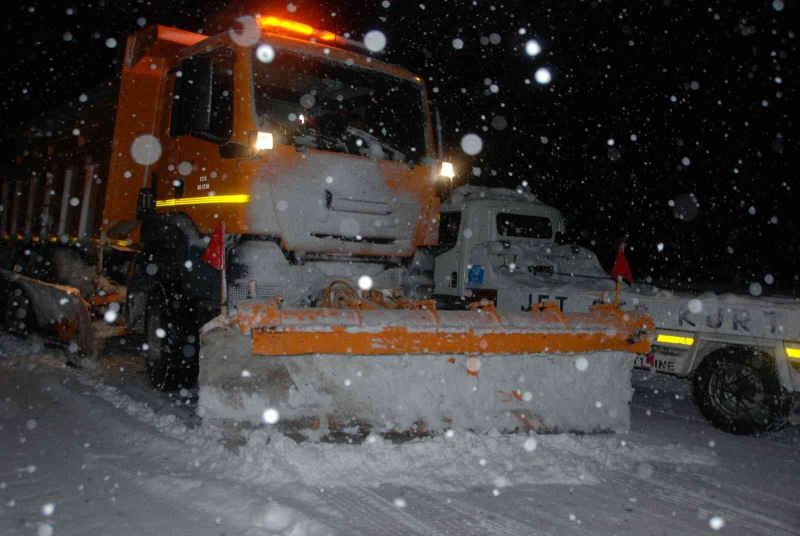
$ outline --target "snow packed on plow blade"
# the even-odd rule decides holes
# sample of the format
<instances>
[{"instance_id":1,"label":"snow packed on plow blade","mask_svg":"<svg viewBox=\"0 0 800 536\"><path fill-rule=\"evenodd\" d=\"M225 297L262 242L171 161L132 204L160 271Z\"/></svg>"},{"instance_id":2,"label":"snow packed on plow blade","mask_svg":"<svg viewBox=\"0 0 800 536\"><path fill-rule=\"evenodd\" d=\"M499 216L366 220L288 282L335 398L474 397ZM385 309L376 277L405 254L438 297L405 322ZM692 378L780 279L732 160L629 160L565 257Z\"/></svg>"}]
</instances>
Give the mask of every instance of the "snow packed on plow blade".
<instances>
[{"instance_id":1,"label":"snow packed on plow blade","mask_svg":"<svg viewBox=\"0 0 800 536\"><path fill-rule=\"evenodd\" d=\"M19 289L21 297L22 291L30 300L34 318L28 319L28 322L39 324L25 326L29 330L38 329L60 342L74 344L84 355L92 355L95 345L92 329L90 306L81 296L79 289L69 286L49 283L0 268L0 284L5 288L4 298L13 301L15 289ZM8 328L17 329L16 322L13 322ZM83 361L88 365L90 361Z\"/></svg>"},{"instance_id":2,"label":"snow packed on plow blade","mask_svg":"<svg viewBox=\"0 0 800 536\"><path fill-rule=\"evenodd\" d=\"M654 329L650 318L605 304L592 307L588 313L566 315L550 303L526 313L499 313L491 306L465 311L437 311L432 305L418 304L410 309L370 310L324 308L282 309L278 300L242 302L233 314L220 316L208 323L201 334L199 410L205 421L261 422L266 409L278 410L281 426L335 431L438 432L449 429L552 432L569 431L580 432L623 431L629 429L629 404L632 394L630 378L634 354L648 352Z\"/></svg>"}]
</instances>

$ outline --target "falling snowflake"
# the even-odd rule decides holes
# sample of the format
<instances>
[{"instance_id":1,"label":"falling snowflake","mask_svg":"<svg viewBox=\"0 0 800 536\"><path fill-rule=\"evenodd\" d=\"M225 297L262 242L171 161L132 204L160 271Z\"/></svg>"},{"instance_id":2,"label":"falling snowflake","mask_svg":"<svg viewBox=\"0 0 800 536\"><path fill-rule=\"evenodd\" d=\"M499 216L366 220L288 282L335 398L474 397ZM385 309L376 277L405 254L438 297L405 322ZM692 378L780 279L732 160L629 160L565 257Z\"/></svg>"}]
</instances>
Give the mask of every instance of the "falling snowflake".
<instances>
[{"instance_id":1,"label":"falling snowflake","mask_svg":"<svg viewBox=\"0 0 800 536\"><path fill-rule=\"evenodd\" d=\"M378 30L373 30L366 33L364 37L364 44L370 52L379 52L383 50L386 46L387 42L386 36L382 32Z\"/></svg>"},{"instance_id":2,"label":"falling snowflake","mask_svg":"<svg viewBox=\"0 0 800 536\"><path fill-rule=\"evenodd\" d=\"M465 153L472 156L476 155L480 153L483 147L483 142L481 138L476 134L467 134L461 138L461 147L464 152Z\"/></svg>"},{"instance_id":3,"label":"falling snowflake","mask_svg":"<svg viewBox=\"0 0 800 536\"><path fill-rule=\"evenodd\" d=\"M544 67L541 67L535 72L534 77L535 81L541 85L545 85L551 83L552 77L550 70Z\"/></svg>"},{"instance_id":4,"label":"falling snowflake","mask_svg":"<svg viewBox=\"0 0 800 536\"><path fill-rule=\"evenodd\" d=\"M256 58L263 63L271 63L275 58L276 54L274 48L268 44L260 44L256 50Z\"/></svg>"},{"instance_id":5,"label":"falling snowflake","mask_svg":"<svg viewBox=\"0 0 800 536\"><path fill-rule=\"evenodd\" d=\"M266 408L262 414L262 420L266 423L271 425L277 423L280 417L278 410L274 408Z\"/></svg>"},{"instance_id":6,"label":"falling snowflake","mask_svg":"<svg viewBox=\"0 0 800 536\"><path fill-rule=\"evenodd\" d=\"M150 165L158 161L162 153L162 148L158 139L154 136L146 134L136 138L133 142L130 149L132 158L140 165Z\"/></svg>"},{"instance_id":7,"label":"falling snowflake","mask_svg":"<svg viewBox=\"0 0 800 536\"><path fill-rule=\"evenodd\" d=\"M534 57L541 53L542 49L540 44L534 39L530 39L525 44L525 51L528 56Z\"/></svg>"}]
</instances>

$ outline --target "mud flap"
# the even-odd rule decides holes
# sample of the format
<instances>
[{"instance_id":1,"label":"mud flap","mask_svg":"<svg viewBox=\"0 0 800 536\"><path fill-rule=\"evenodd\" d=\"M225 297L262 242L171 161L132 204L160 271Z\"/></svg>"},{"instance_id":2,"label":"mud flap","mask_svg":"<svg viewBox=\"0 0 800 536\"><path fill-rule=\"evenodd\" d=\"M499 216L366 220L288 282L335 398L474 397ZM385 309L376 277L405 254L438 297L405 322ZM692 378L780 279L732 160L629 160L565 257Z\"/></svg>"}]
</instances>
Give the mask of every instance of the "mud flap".
<instances>
[{"instance_id":1,"label":"mud flap","mask_svg":"<svg viewBox=\"0 0 800 536\"><path fill-rule=\"evenodd\" d=\"M45 334L54 338L60 342L76 346L70 349L79 351L86 357L94 358L95 343L92 330L90 306L80 295L78 289L68 286L47 283L6 270L0 268L0 277L9 283L17 285L25 291L31 301L34 313L39 326Z\"/></svg>"},{"instance_id":2,"label":"mud flap","mask_svg":"<svg viewBox=\"0 0 800 536\"><path fill-rule=\"evenodd\" d=\"M796 426L800 425L800 393L795 392L790 395L790 409L788 417L788 421L790 425Z\"/></svg>"}]
</instances>

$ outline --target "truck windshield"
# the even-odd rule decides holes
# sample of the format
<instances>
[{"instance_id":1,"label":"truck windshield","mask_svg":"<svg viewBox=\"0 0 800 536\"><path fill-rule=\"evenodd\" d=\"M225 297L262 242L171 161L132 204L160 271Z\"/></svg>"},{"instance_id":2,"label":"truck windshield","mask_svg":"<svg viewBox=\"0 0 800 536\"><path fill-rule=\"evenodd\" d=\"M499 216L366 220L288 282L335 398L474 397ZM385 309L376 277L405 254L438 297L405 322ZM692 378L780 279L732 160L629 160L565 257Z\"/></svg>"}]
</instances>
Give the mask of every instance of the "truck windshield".
<instances>
[{"instance_id":1,"label":"truck windshield","mask_svg":"<svg viewBox=\"0 0 800 536\"><path fill-rule=\"evenodd\" d=\"M501 213L496 216L497 229L500 236L507 237L532 238L539 239L550 239L553 235L552 225L550 219L545 217L517 214L509 214Z\"/></svg>"},{"instance_id":2,"label":"truck windshield","mask_svg":"<svg viewBox=\"0 0 800 536\"><path fill-rule=\"evenodd\" d=\"M255 107L259 129L271 131L277 142L412 164L418 163L426 154L426 122L420 86L410 81L354 66L286 51L277 50L272 61L263 62L255 49L252 57Z\"/></svg>"}]
</instances>

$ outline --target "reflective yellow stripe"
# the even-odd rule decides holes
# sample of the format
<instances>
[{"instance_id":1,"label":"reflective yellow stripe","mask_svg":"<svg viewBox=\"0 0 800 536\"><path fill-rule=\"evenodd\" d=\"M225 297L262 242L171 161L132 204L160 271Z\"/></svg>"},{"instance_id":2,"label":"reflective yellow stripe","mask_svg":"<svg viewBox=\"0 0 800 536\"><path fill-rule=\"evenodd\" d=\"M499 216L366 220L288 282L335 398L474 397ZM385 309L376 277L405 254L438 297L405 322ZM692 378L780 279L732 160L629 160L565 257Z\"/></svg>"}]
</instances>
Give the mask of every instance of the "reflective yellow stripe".
<instances>
[{"instance_id":1,"label":"reflective yellow stripe","mask_svg":"<svg viewBox=\"0 0 800 536\"><path fill-rule=\"evenodd\" d=\"M182 198L161 200L156 200L156 207L168 207L205 204L238 204L249 203L251 197L246 194L233 194L229 195L206 196Z\"/></svg>"},{"instance_id":2,"label":"reflective yellow stripe","mask_svg":"<svg viewBox=\"0 0 800 536\"><path fill-rule=\"evenodd\" d=\"M657 336L657 342L662 343L691 346L694 342L694 340L692 337L687 337L679 336L664 334L662 333Z\"/></svg>"},{"instance_id":3,"label":"reflective yellow stripe","mask_svg":"<svg viewBox=\"0 0 800 536\"><path fill-rule=\"evenodd\" d=\"M784 347L787 355L789 358L796 359L800 359L800 347L790 347L785 345Z\"/></svg>"}]
</instances>

